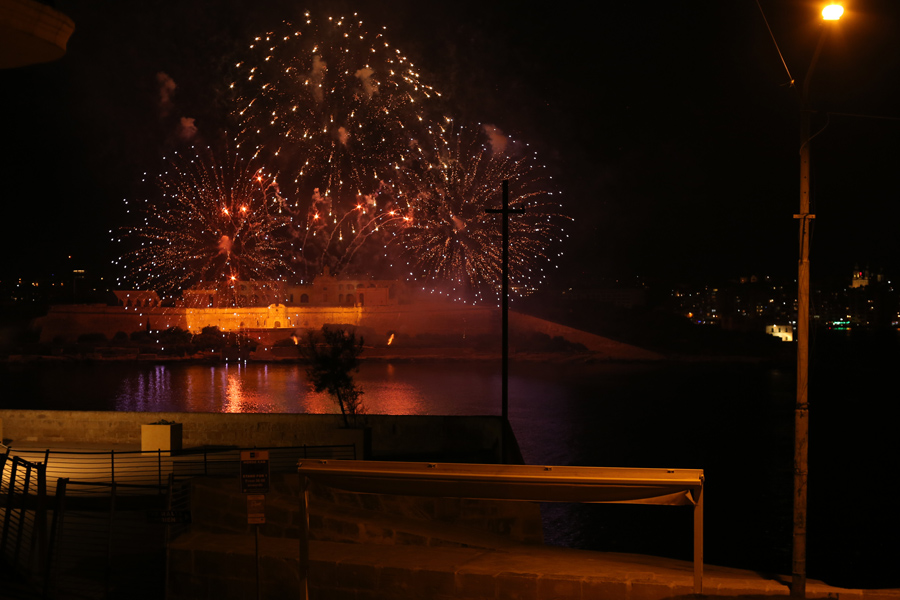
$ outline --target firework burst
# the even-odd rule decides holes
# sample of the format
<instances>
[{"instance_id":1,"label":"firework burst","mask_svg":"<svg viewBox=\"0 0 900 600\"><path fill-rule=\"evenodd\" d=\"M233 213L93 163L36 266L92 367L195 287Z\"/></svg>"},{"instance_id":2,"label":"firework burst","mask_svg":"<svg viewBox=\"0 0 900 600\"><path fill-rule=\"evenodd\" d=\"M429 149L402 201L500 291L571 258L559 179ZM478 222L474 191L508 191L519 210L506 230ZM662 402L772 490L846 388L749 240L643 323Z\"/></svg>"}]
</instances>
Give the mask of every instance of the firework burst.
<instances>
[{"instance_id":1,"label":"firework burst","mask_svg":"<svg viewBox=\"0 0 900 600\"><path fill-rule=\"evenodd\" d=\"M403 226L390 241L408 267L409 277L435 287L446 288L449 282L456 297L470 297L477 301L494 301L498 300L502 267L502 215L485 213L487 208L501 208L501 181L510 180L509 208L524 209L524 214L510 216L510 281L513 292L531 289L545 279L544 265L550 261L552 249L562 234L562 225L568 218L560 213L549 178L526 148L512 142L491 126L457 127L448 118L443 125L429 127L428 144L417 148L417 157L398 173L395 194L405 207Z\"/></svg>"},{"instance_id":2,"label":"firework burst","mask_svg":"<svg viewBox=\"0 0 900 600\"><path fill-rule=\"evenodd\" d=\"M236 65L237 81L232 85L236 95L235 118L238 124L240 143L250 145L275 169L294 174L300 197L312 198L314 190L340 208L350 211L360 197L372 194L414 143L421 123L426 120L426 103L439 94L422 82L412 63L386 40L383 30L370 31L357 17L314 20L308 13L300 24L285 23L281 31L255 38L247 59Z\"/></svg>"},{"instance_id":3,"label":"firework burst","mask_svg":"<svg viewBox=\"0 0 900 600\"><path fill-rule=\"evenodd\" d=\"M141 202L137 209L143 219L141 225L126 229L120 240L137 247L120 259L130 269L126 278L129 283L166 294L206 281L277 279L287 272L284 230L290 221L283 211L285 200L281 195L276 180L254 161L230 155L220 164L209 150L188 155L177 154L169 162L168 170L157 177L159 197Z\"/></svg>"},{"instance_id":4,"label":"firework burst","mask_svg":"<svg viewBox=\"0 0 900 600\"><path fill-rule=\"evenodd\" d=\"M383 29L369 30L358 17L314 19L308 12L299 24L284 23L280 30L256 38L250 46L247 58L236 65L234 117L239 131L238 143L283 175L282 183L290 186L294 202L284 207L293 214L297 275L305 280L327 266L335 273L350 269L371 269L383 252L385 230L401 221L384 184L412 153L424 131L429 103L440 95L422 80L411 62L387 41ZM374 251L361 252L364 243Z\"/></svg>"}]
</instances>

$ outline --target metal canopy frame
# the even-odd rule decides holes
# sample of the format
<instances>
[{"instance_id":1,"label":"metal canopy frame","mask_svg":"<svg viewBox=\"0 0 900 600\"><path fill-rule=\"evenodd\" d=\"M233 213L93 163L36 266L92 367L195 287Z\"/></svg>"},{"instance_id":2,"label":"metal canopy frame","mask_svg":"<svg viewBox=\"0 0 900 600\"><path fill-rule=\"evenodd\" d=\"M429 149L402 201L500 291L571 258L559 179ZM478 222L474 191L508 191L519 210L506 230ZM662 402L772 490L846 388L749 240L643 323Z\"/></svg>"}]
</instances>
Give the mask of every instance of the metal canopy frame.
<instances>
[{"instance_id":1,"label":"metal canopy frame","mask_svg":"<svg viewBox=\"0 0 900 600\"><path fill-rule=\"evenodd\" d=\"M303 516L300 543L300 569L303 597L308 599L309 543L309 506L308 487L310 479L330 487L354 492L478 499L549 502L606 503L626 503L693 506L693 552L694 594L702 593L703 559L703 494L704 474L702 469L622 468L522 465L500 465L328 460L304 460L297 465L300 481L300 505Z\"/></svg>"}]
</instances>

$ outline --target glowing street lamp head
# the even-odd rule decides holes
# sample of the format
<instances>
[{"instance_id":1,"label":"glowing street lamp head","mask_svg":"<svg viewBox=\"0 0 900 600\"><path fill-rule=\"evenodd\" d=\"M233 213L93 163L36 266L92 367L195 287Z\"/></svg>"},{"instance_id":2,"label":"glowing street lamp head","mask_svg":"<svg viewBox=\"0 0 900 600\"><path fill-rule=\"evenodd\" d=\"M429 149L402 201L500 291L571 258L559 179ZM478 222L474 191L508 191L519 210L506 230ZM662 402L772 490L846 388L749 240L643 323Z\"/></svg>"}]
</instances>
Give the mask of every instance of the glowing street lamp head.
<instances>
[{"instance_id":1,"label":"glowing street lamp head","mask_svg":"<svg viewBox=\"0 0 900 600\"><path fill-rule=\"evenodd\" d=\"M844 10L842 6L838 4L831 4L822 9L822 16L824 20L835 21L840 19L843 14Z\"/></svg>"}]
</instances>

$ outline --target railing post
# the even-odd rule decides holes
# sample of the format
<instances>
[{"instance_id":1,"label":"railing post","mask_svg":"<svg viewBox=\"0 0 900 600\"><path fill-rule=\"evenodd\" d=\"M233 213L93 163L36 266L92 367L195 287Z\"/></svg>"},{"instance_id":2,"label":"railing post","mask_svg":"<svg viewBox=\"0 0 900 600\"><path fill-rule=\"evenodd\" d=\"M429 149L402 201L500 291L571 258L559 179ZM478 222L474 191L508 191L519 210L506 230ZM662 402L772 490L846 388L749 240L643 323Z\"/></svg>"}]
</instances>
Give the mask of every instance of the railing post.
<instances>
[{"instance_id":1,"label":"railing post","mask_svg":"<svg viewBox=\"0 0 900 600\"><path fill-rule=\"evenodd\" d=\"M299 573L301 588L301 600L308 600L309 596L308 584L309 562L309 503L308 492L309 480L306 475L299 474L300 482L300 507L301 527L299 545Z\"/></svg>"},{"instance_id":2,"label":"railing post","mask_svg":"<svg viewBox=\"0 0 900 600\"><path fill-rule=\"evenodd\" d=\"M37 550L38 561L37 559L38 569L43 568L47 550L47 541L46 514L47 508L46 497L47 493L46 478L46 456L44 464L38 464L37 483L38 483L37 500L35 510L35 527L32 548ZM32 560L31 564L35 564Z\"/></svg>"},{"instance_id":3,"label":"railing post","mask_svg":"<svg viewBox=\"0 0 900 600\"><path fill-rule=\"evenodd\" d=\"M161 463L161 449L158 449L158 485L161 492L162 490L162 486Z\"/></svg>"},{"instance_id":4,"label":"railing post","mask_svg":"<svg viewBox=\"0 0 900 600\"><path fill-rule=\"evenodd\" d=\"M16 479L19 457L14 455L12 461L8 484L8 494L2 532L2 537L0 537L0 556L4 555L7 541L15 490Z\"/></svg>"},{"instance_id":5,"label":"railing post","mask_svg":"<svg viewBox=\"0 0 900 600\"><path fill-rule=\"evenodd\" d=\"M112 570L111 559L113 551L113 537L116 495L116 484L114 480L111 484L110 509L109 514L109 524L107 548L105 583L106 585L106 598L110 598L111 580Z\"/></svg>"},{"instance_id":6,"label":"railing post","mask_svg":"<svg viewBox=\"0 0 900 600\"><path fill-rule=\"evenodd\" d=\"M19 509L15 547L12 560L12 566L18 567L25 518L25 514L27 503L27 495L30 487L32 466L30 462L24 461L25 471L24 481L20 497L20 505ZM11 504L7 506L7 511L11 511L13 508Z\"/></svg>"},{"instance_id":7,"label":"railing post","mask_svg":"<svg viewBox=\"0 0 900 600\"><path fill-rule=\"evenodd\" d=\"M207 457L207 453L208 454L206 450L204 450L203 455L203 456L204 476L208 475Z\"/></svg>"},{"instance_id":8,"label":"railing post","mask_svg":"<svg viewBox=\"0 0 900 600\"><path fill-rule=\"evenodd\" d=\"M114 460L115 453L114 449L110 450L111 458L111 476L110 478L111 482L115 482L115 458Z\"/></svg>"},{"instance_id":9,"label":"railing post","mask_svg":"<svg viewBox=\"0 0 900 600\"><path fill-rule=\"evenodd\" d=\"M695 503L693 511L694 528L693 535L694 539L693 542L694 548L693 552L694 572L694 594L702 594L703 562L703 478L701 475L701 482L696 494Z\"/></svg>"},{"instance_id":10,"label":"railing post","mask_svg":"<svg viewBox=\"0 0 900 600\"><path fill-rule=\"evenodd\" d=\"M168 599L170 594L169 588L170 570L170 553L169 549L170 541L170 524L166 522L164 535L165 537L165 563L164 598ZM167 510L172 510L174 491L174 472L168 474L168 489L166 506Z\"/></svg>"},{"instance_id":11,"label":"railing post","mask_svg":"<svg viewBox=\"0 0 900 600\"><path fill-rule=\"evenodd\" d=\"M53 555L58 542L59 532L63 526L65 511L65 505L66 487L68 482L68 478L60 478L57 480L56 493L56 501L51 526L44 582L44 598L48 598L52 597L53 572L52 574Z\"/></svg>"}]
</instances>

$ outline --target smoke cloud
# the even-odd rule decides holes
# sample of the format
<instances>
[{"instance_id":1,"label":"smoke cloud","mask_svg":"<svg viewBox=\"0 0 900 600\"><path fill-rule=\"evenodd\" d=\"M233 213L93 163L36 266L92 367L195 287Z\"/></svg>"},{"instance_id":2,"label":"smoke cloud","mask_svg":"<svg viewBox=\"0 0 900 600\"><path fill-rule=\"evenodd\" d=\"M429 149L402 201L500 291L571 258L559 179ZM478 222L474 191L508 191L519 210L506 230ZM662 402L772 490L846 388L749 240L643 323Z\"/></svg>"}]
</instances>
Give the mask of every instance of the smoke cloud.
<instances>
[{"instance_id":1,"label":"smoke cloud","mask_svg":"<svg viewBox=\"0 0 900 600\"><path fill-rule=\"evenodd\" d=\"M178 138L183 141L189 141L195 137L197 133L197 128L195 124L195 119L193 118L182 117L176 132Z\"/></svg>"},{"instance_id":2,"label":"smoke cloud","mask_svg":"<svg viewBox=\"0 0 900 600\"><path fill-rule=\"evenodd\" d=\"M159 88L159 101L158 103L161 117L166 117L171 113L173 106L172 97L177 86L173 79L164 72L158 72L156 76Z\"/></svg>"},{"instance_id":3,"label":"smoke cloud","mask_svg":"<svg viewBox=\"0 0 900 600\"><path fill-rule=\"evenodd\" d=\"M321 195L319 188L315 188L312 197L313 206L319 215L319 220L316 226L318 228L325 225L325 217L331 214L332 210L332 206L330 197Z\"/></svg>"},{"instance_id":4,"label":"smoke cloud","mask_svg":"<svg viewBox=\"0 0 900 600\"><path fill-rule=\"evenodd\" d=\"M374 72L374 70L369 67L365 67L356 71L355 75L360 81L364 91L369 99L378 91L379 83L371 78Z\"/></svg>"},{"instance_id":5,"label":"smoke cloud","mask_svg":"<svg viewBox=\"0 0 900 600\"><path fill-rule=\"evenodd\" d=\"M486 124L482 126L489 139L493 154L496 155L501 154L505 152L508 144L508 139L499 128L490 124Z\"/></svg>"},{"instance_id":6,"label":"smoke cloud","mask_svg":"<svg viewBox=\"0 0 900 600\"><path fill-rule=\"evenodd\" d=\"M325 72L327 69L327 63L320 58L322 57L317 55L313 57L312 69L309 76L311 84L313 85L313 96L317 103L321 104L324 100L324 92L323 85Z\"/></svg>"},{"instance_id":7,"label":"smoke cloud","mask_svg":"<svg viewBox=\"0 0 900 600\"><path fill-rule=\"evenodd\" d=\"M230 255L233 246L233 242L231 238L227 235L223 235L218 242L219 254Z\"/></svg>"},{"instance_id":8,"label":"smoke cloud","mask_svg":"<svg viewBox=\"0 0 900 600\"><path fill-rule=\"evenodd\" d=\"M348 130L344 127L339 127L337 131L338 140L343 146L347 146L347 143L349 139L349 134Z\"/></svg>"}]
</instances>

